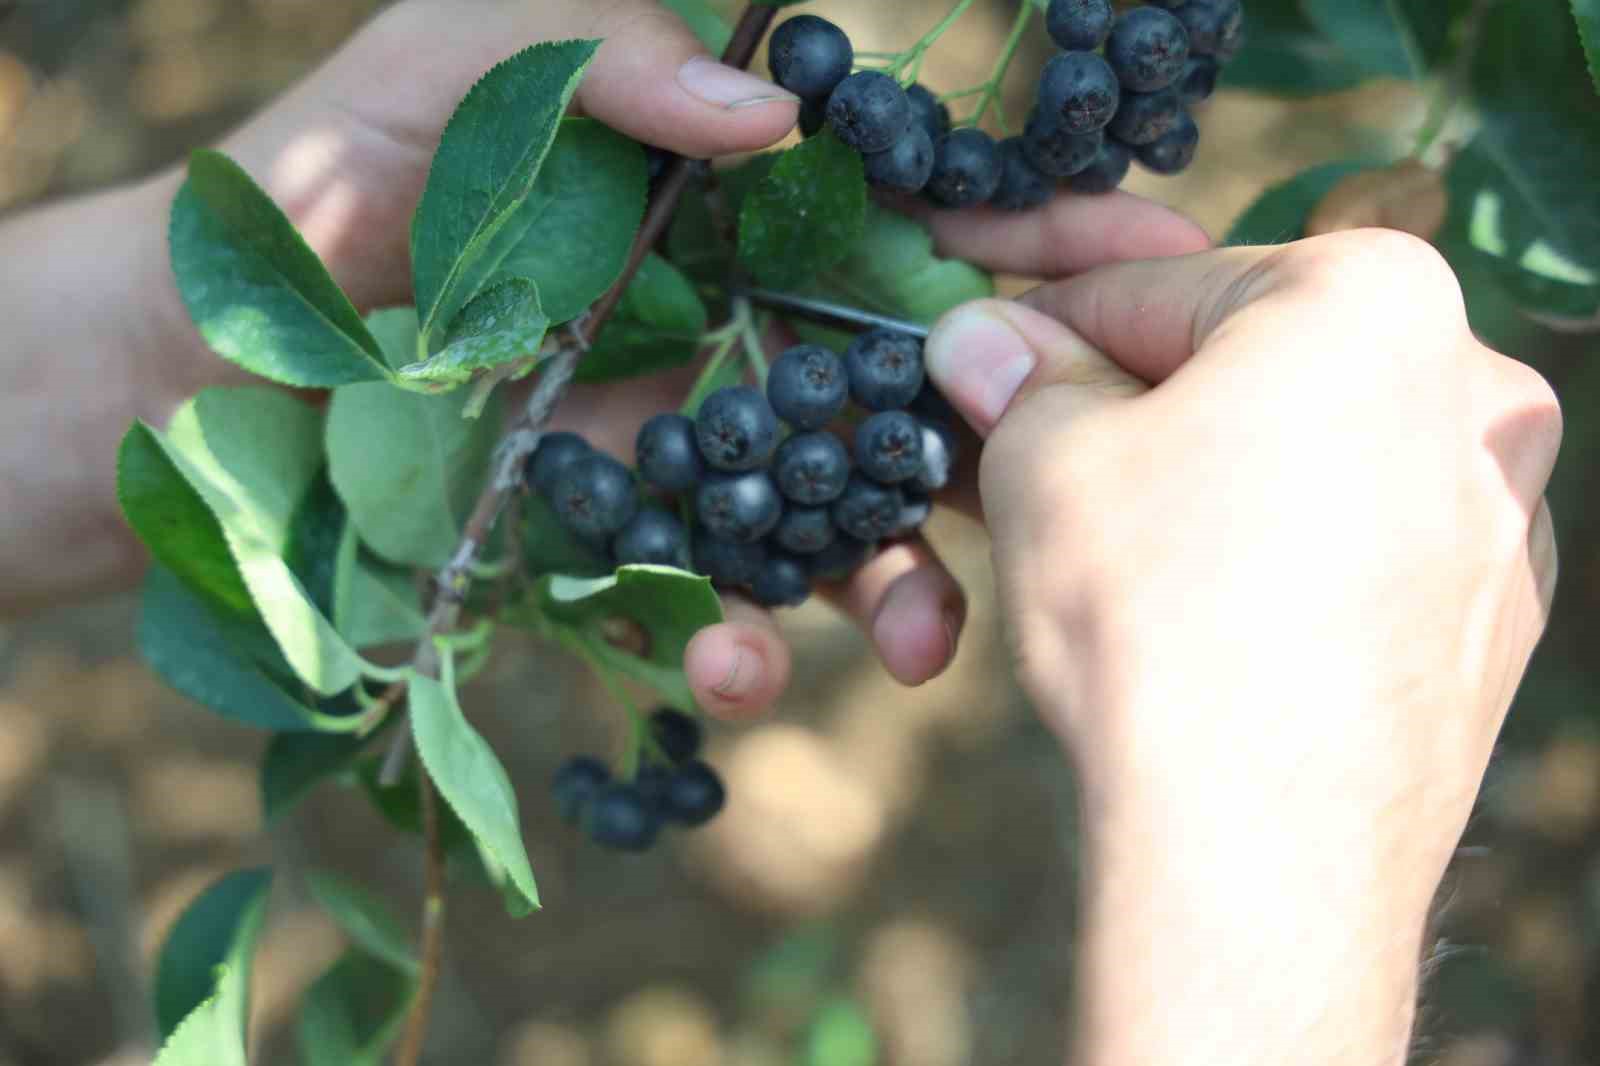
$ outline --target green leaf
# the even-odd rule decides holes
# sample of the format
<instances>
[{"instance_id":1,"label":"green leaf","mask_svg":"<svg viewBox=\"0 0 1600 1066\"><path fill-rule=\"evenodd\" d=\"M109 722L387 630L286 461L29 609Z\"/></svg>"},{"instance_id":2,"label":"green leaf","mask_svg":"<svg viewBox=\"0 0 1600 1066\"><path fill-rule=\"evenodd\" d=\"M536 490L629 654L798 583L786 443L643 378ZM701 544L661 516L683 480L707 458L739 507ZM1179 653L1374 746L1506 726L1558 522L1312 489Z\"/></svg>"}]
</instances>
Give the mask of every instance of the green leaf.
<instances>
[{"instance_id":1,"label":"green leaf","mask_svg":"<svg viewBox=\"0 0 1600 1066\"><path fill-rule=\"evenodd\" d=\"M231 872L211 885L185 909L167 936L158 960L155 981L155 1007L157 1024L163 1037L169 1037L197 1007L216 997L218 1016L242 1035L249 1018L249 982L251 962L264 917L271 878L270 868L257 868ZM219 978L218 967L226 967L227 973Z\"/></svg>"},{"instance_id":2,"label":"green leaf","mask_svg":"<svg viewBox=\"0 0 1600 1066\"><path fill-rule=\"evenodd\" d=\"M332 618L337 558L341 541L349 525L345 509L332 486L324 466L317 474L291 518L288 543L284 554L291 571L301 584L314 607L325 616Z\"/></svg>"},{"instance_id":3,"label":"green leaf","mask_svg":"<svg viewBox=\"0 0 1600 1066\"><path fill-rule=\"evenodd\" d=\"M636 142L591 119L564 119L529 198L514 222L526 231L500 264L499 276L523 277L536 283L544 310L553 323L574 319L613 285L628 260L644 211L649 178L644 153Z\"/></svg>"},{"instance_id":4,"label":"green leaf","mask_svg":"<svg viewBox=\"0 0 1600 1066\"><path fill-rule=\"evenodd\" d=\"M1473 145L1503 172L1538 240L1577 266L1591 270L1600 268L1600 118L1583 50L1564 12L1544 5L1504 3L1492 7L1484 25L1481 46L1472 70L1472 86L1483 124Z\"/></svg>"},{"instance_id":5,"label":"green leaf","mask_svg":"<svg viewBox=\"0 0 1600 1066\"><path fill-rule=\"evenodd\" d=\"M487 473L499 423L499 403L492 397L485 416L470 421L460 416L460 401L447 396L413 393L381 384L362 384L336 390L330 403L326 429L326 445L331 478L365 544L393 564L438 569L448 561Z\"/></svg>"},{"instance_id":6,"label":"green leaf","mask_svg":"<svg viewBox=\"0 0 1600 1066\"><path fill-rule=\"evenodd\" d=\"M409 762L398 781L391 785L381 783L382 757L376 755L359 761L356 768L357 780L371 802L390 826L411 836L422 836L423 822L420 798L420 778L414 761ZM469 860L471 866L479 866L478 852L471 834L447 804L440 811L440 835L446 852L453 860Z\"/></svg>"},{"instance_id":7,"label":"green leaf","mask_svg":"<svg viewBox=\"0 0 1600 1066\"><path fill-rule=\"evenodd\" d=\"M141 653L154 670L177 691L221 715L255 727L280 731L349 732L357 727L357 717L324 714L307 705L261 664L276 651L269 633L258 623L227 618L206 606L169 571L157 565L148 574L143 591L137 637Z\"/></svg>"},{"instance_id":8,"label":"green leaf","mask_svg":"<svg viewBox=\"0 0 1600 1066\"><path fill-rule=\"evenodd\" d=\"M830 132L824 132L783 153L743 204L739 217L739 261L758 281L781 288L802 284L851 255L863 240L867 202L861 156L843 144Z\"/></svg>"},{"instance_id":9,"label":"green leaf","mask_svg":"<svg viewBox=\"0 0 1600 1066\"><path fill-rule=\"evenodd\" d=\"M385 902L366 890L328 872L314 872L307 875L307 885L313 897L355 944L371 955L407 972L415 971L418 964L412 948L412 937L405 927L392 913Z\"/></svg>"},{"instance_id":10,"label":"green leaf","mask_svg":"<svg viewBox=\"0 0 1600 1066\"><path fill-rule=\"evenodd\" d=\"M624 566L608 577L585 579L558 575L548 576L539 583L539 605L543 615L537 628L603 664L652 687L674 706L692 707L696 704L682 670L682 656L689 641L699 630L723 621L721 603L707 578L671 568L654 566ZM606 630L620 618L637 625L644 633L645 653L639 656L609 643Z\"/></svg>"},{"instance_id":11,"label":"green leaf","mask_svg":"<svg viewBox=\"0 0 1600 1066\"><path fill-rule=\"evenodd\" d=\"M1600 0L1571 0L1572 11L1578 25L1580 39L1585 52L1591 77L1597 92L1600 92Z\"/></svg>"},{"instance_id":12,"label":"green leaf","mask_svg":"<svg viewBox=\"0 0 1600 1066\"><path fill-rule=\"evenodd\" d=\"M480 291L522 234L502 234L531 193L562 116L600 42L568 41L533 45L495 66L467 94L445 127L412 228L412 253L414 289L423 337L432 338Z\"/></svg>"},{"instance_id":13,"label":"green leaf","mask_svg":"<svg viewBox=\"0 0 1600 1066\"><path fill-rule=\"evenodd\" d=\"M1302 7L1310 21L1334 41L1352 60L1374 74L1403 78L1419 78L1426 74L1443 49L1451 23L1451 0L1303 0Z\"/></svg>"},{"instance_id":14,"label":"green leaf","mask_svg":"<svg viewBox=\"0 0 1600 1066\"><path fill-rule=\"evenodd\" d=\"M453 687L432 678L417 675L410 681L409 704L413 731L420 757L437 789L479 843L507 873L517 895L514 915L521 916L539 907L538 895L522 838L515 794L506 772L486 741L469 723L460 709Z\"/></svg>"},{"instance_id":15,"label":"green leaf","mask_svg":"<svg viewBox=\"0 0 1600 1066\"><path fill-rule=\"evenodd\" d=\"M211 997L192 1010L165 1040L151 1066L247 1066L246 1036L233 1014L232 1005L219 994ZM217 971L218 982L228 980L230 972L224 968Z\"/></svg>"},{"instance_id":16,"label":"green leaf","mask_svg":"<svg viewBox=\"0 0 1600 1066\"><path fill-rule=\"evenodd\" d=\"M687 364L694 358L707 322L707 312L692 283L674 266L653 253L647 257L593 347L580 362L576 379L581 382L599 382L658 372Z\"/></svg>"},{"instance_id":17,"label":"green leaf","mask_svg":"<svg viewBox=\"0 0 1600 1066\"><path fill-rule=\"evenodd\" d=\"M732 36L731 28L716 9L704 0L664 0L665 6L679 15L708 51L714 55L719 55L725 50Z\"/></svg>"},{"instance_id":18,"label":"green leaf","mask_svg":"<svg viewBox=\"0 0 1600 1066\"><path fill-rule=\"evenodd\" d=\"M1314 26L1296 0L1251 0L1247 14L1245 47L1224 72L1222 84L1228 88L1247 89L1283 96L1303 96L1338 91L1357 85L1369 76L1366 69Z\"/></svg>"},{"instance_id":19,"label":"green leaf","mask_svg":"<svg viewBox=\"0 0 1600 1066\"><path fill-rule=\"evenodd\" d=\"M364 327L359 314L282 212L237 164L217 152L199 151L191 155L188 179L174 200L169 235L170 253L178 290L203 339L220 355L257 374L285 384L318 388L387 377L377 342Z\"/></svg>"},{"instance_id":20,"label":"green leaf","mask_svg":"<svg viewBox=\"0 0 1600 1066\"><path fill-rule=\"evenodd\" d=\"M260 788L264 823L270 827L291 810L320 782L350 770L368 745L370 738L348 735L296 732L282 732L272 738L263 757L260 773Z\"/></svg>"},{"instance_id":21,"label":"green leaf","mask_svg":"<svg viewBox=\"0 0 1600 1066\"><path fill-rule=\"evenodd\" d=\"M165 451L156 432L140 421L132 424L118 451L117 495L125 517L154 558L195 593L228 612L247 617L255 616L255 607L226 542L219 522Z\"/></svg>"},{"instance_id":22,"label":"green leaf","mask_svg":"<svg viewBox=\"0 0 1600 1066\"><path fill-rule=\"evenodd\" d=\"M1311 213L1337 184L1349 176L1380 165L1365 161L1352 160L1319 165L1267 189L1234 223L1224 240L1225 245L1267 245L1291 242L1304 236L1305 224Z\"/></svg>"},{"instance_id":23,"label":"green leaf","mask_svg":"<svg viewBox=\"0 0 1600 1066\"><path fill-rule=\"evenodd\" d=\"M396 369L415 360L419 347L419 323L416 308L403 306L371 312L365 321L367 327L379 344L385 362L392 369Z\"/></svg>"},{"instance_id":24,"label":"green leaf","mask_svg":"<svg viewBox=\"0 0 1600 1066\"><path fill-rule=\"evenodd\" d=\"M156 437L164 451L218 519L235 561L261 615L296 674L319 693L330 695L350 687L362 672L362 662L313 603L284 557L289 547L292 519L321 468L321 415L289 394L265 388L205 390L176 412L165 435Z\"/></svg>"},{"instance_id":25,"label":"green leaf","mask_svg":"<svg viewBox=\"0 0 1600 1066\"><path fill-rule=\"evenodd\" d=\"M444 385L455 385L470 381L476 372L537 354L550 321L541 308L538 288L531 282L520 278L509 278L497 282L484 290L459 313L446 332L442 350L423 361L402 367L399 372L402 379Z\"/></svg>"},{"instance_id":26,"label":"green leaf","mask_svg":"<svg viewBox=\"0 0 1600 1066\"><path fill-rule=\"evenodd\" d=\"M427 629L417 582L406 569L389 566L362 550L355 524L347 523L336 557L333 602L333 618L336 629L357 649L417 639Z\"/></svg>"},{"instance_id":27,"label":"green leaf","mask_svg":"<svg viewBox=\"0 0 1600 1066\"><path fill-rule=\"evenodd\" d=\"M1474 142L1457 153L1448 175L1452 213L1439 246L1459 270L1473 262L1493 275L1501 289L1520 307L1565 316L1590 316L1600 309L1600 271L1569 260L1545 235L1544 222L1522 191L1520 182L1500 166L1499 161Z\"/></svg>"},{"instance_id":28,"label":"green leaf","mask_svg":"<svg viewBox=\"0 0 1600 1066\"><path fill-rule=\"evenodd\" d=\"M855 253L818 278L803 291L918 323L931 324L945 312L963 303L994 295L993 278L978 268L962 260L940 258L935 254L931 234L918 223L885 209L871 205L867 215L866 235Z\"/></svg>"},{"instance_id":29,"label":"green leaf","mask_svg":"<svg viewBox=\"0 0 1600 1066\"><path fill-rule=\"evenodd\" d=\"M850 999L837 999L820 1009L807 1030L803 1060L804 1066L877 1066L880 1060L877 1040L868 1015L858 1003Z\"/></svg>"},{"instance_id":30,"label":"green leaf","mask_svg":"<svg viewBox=\"0 0 1600 1066\"><path fill-rule=\"evenodd\" d=\"M358 951L348 951L308 989L302 1001L297 1033L303 1066L381 1066L388 1049L401 1033L418 983L410 972Z\"/></svg>"}]
</instances>

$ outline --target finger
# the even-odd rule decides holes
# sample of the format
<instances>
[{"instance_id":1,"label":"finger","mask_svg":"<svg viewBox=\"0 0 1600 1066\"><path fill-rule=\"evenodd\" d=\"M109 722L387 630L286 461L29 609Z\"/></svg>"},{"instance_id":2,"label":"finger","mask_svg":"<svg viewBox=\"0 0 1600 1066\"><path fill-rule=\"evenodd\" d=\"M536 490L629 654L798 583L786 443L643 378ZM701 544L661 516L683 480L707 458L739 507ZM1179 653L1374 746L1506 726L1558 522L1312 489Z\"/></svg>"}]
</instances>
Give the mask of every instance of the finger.
<instances>
[{"instance_id":1,"label":"finger","mask_svg":"<svg viewBox=\"0 0 1600 1066\"><path fill-rule=\"evenodd\" d=\"M748 721L766 713L777 701L789 683L793 657L771 614L744 600L730 596L724 598L725 622L702 629L692 638L684 653L684 671L698 704L712 716L729 721Z\"/></svg>"},{"instance_id":2,"label":"finger","mask_svg":"<svg viewBox=\"0 0 1600 1066\"><path fill-rule=\"evenodd\" d=\"M824 588L822 594L852 617L870 637L885 668L898 682L917 687L941 674L953 660L966 619L966 600L963 590L924 539L916 537L887 546L843 584Z\"/></svg>"},{"instance_id":3,"label":"finger","mask_svg":"<svg viewBox=\"0 0 1600 1066\"><path fill-rule=\"evenodd\" d=\"M928 373L945 396L979 436L987 438L1012 405L1027 394L1055 386L1067 386L1055 415L1065 419L1092 407L1141 394L1147 386L1060 321L1020 303L1000 300L983 300L965 305L938 322L925 347Z\"/></svg>"},{"instance_id":4,"label":"finger","mask_svg":"<svg viewBox=\"0 0 1600 1066\"><path fill-rule=\"evenodd\" d=\"M555 21L569 25L573 35L605 39L577 94L582 111L634 138L692 158L705 158L765 148L783 138L795 125L800 100L792 94L754 74L719 63L709 55L681 18L653 0L625 0L597 5L593 0L565 0L556 6ZM547 22L550 15L534 12L534 22ZM548 27L538 34L549 38Z\"/></svg>"},{"instance_id":5,"label":"finger","mask_svg":"<svg viewBox=\"0 0 1600 1066\"><path fill-rule=\"evenodd\" d=\"M1167 207L1122 191L1103 196L1059 195L1039 209L1020 213L983 209L941 211L919 201L908 201L899 208L929 224L939 254L971 260L993 271L1040 278L1054 278L1077 273L1108 263L1183 255L1208 250L1211 240L1198 224Z\"/></svg>"}]
</instances>

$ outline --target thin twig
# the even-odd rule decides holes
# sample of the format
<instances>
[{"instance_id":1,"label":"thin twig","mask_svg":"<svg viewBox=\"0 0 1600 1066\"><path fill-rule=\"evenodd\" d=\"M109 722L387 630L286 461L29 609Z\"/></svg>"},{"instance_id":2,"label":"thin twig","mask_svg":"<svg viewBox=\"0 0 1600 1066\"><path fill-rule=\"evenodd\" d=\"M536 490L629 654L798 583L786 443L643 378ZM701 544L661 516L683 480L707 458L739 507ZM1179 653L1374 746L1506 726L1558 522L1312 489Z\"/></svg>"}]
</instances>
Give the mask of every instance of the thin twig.
<instances>
[{"instance_id":1,"label":"thin twig","mask_svg":"<svg viewBox=\"0 0 1600 1066\"><path fill-rule=\"evenodd\" d=\"M417 1066L421 1058L431 1012L431 1004L441 971L445 909L445 860L436 791L425 773L419 779L420 797L426 846L425 891L420 938L418 985L409 1015L403 1040L395 1059L395 1066Z\"/></svg>"}]
</instances>

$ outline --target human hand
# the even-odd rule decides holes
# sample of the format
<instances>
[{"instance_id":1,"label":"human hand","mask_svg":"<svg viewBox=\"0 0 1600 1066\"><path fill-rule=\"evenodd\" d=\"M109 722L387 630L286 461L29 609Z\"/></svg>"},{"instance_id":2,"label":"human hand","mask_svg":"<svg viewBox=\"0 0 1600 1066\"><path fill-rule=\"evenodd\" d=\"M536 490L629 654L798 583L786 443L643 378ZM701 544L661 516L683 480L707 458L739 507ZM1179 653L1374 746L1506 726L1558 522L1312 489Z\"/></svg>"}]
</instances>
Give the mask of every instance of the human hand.
<instances>
[{"instance_id":1,"label":"human hand","mask_svg":"<svg viewBox=\"0 0 1600 1066\"><path fill-rule=\"evenodd\" d=\"M1541 500L1562 434L1556 399L1539 375L1474 340L1452 272L1423 242L1387 231L1356 231L1273 249L1235 249L1172 260L1116 265L1033 291L1019 303L984 302L952 312L928 340L929 373L985 440L979 482L1002 598L1024 684L1080 764L1089 875L1085 917L1082 1062L1402 1062L1426 911L1466 821L1508 706L1546 620L1557 567L1550 518Z\"/></svg>"}]
</instances>

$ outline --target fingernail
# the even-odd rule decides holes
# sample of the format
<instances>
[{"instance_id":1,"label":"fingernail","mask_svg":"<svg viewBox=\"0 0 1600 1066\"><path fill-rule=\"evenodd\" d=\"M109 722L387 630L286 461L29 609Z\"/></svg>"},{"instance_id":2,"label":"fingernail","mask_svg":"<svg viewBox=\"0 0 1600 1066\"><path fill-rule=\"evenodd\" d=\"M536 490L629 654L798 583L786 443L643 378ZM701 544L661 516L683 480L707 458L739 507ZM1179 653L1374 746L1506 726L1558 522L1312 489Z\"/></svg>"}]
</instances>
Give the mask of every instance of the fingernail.
<instances>
[{"instance_id":1,"label":"fingernail","mask_svg":"<svg viewBox=\"0 0 1600 1066\"><path fill-rule=\"evenodd\" d=\"M758 656L742 645L734 645L723 679L712 690L714 694L725 700L738 702L753 692L760 679L760 661Z\"/></svg>"},{"instance_id":2,"label":"fingernail","mask_svg":"<svg viewBox=\"0 0 1600 1066\"><path fill-rule=\"evenodd\" d=\"M707 56L694 56L680 67L677 77L679 83L688 93L709 104L730 110L779 101L797 102L799 98L772 83L741 70L719 63Z\"/></svg>"},{"instance_id":3,"label":"fingernail","mask_svg":"<svg viewBox=\"0 0 1600 1066\"><path fill-rule=\"evenodd\" d=\"M1035 357L1029 345L1008 322L978 305L958 310L941 322L929 337L924 350L929 374L947 397L980 431L992 427L1003 415L1019 387L1035 369Z\"/></svg>"}]
</instances>

